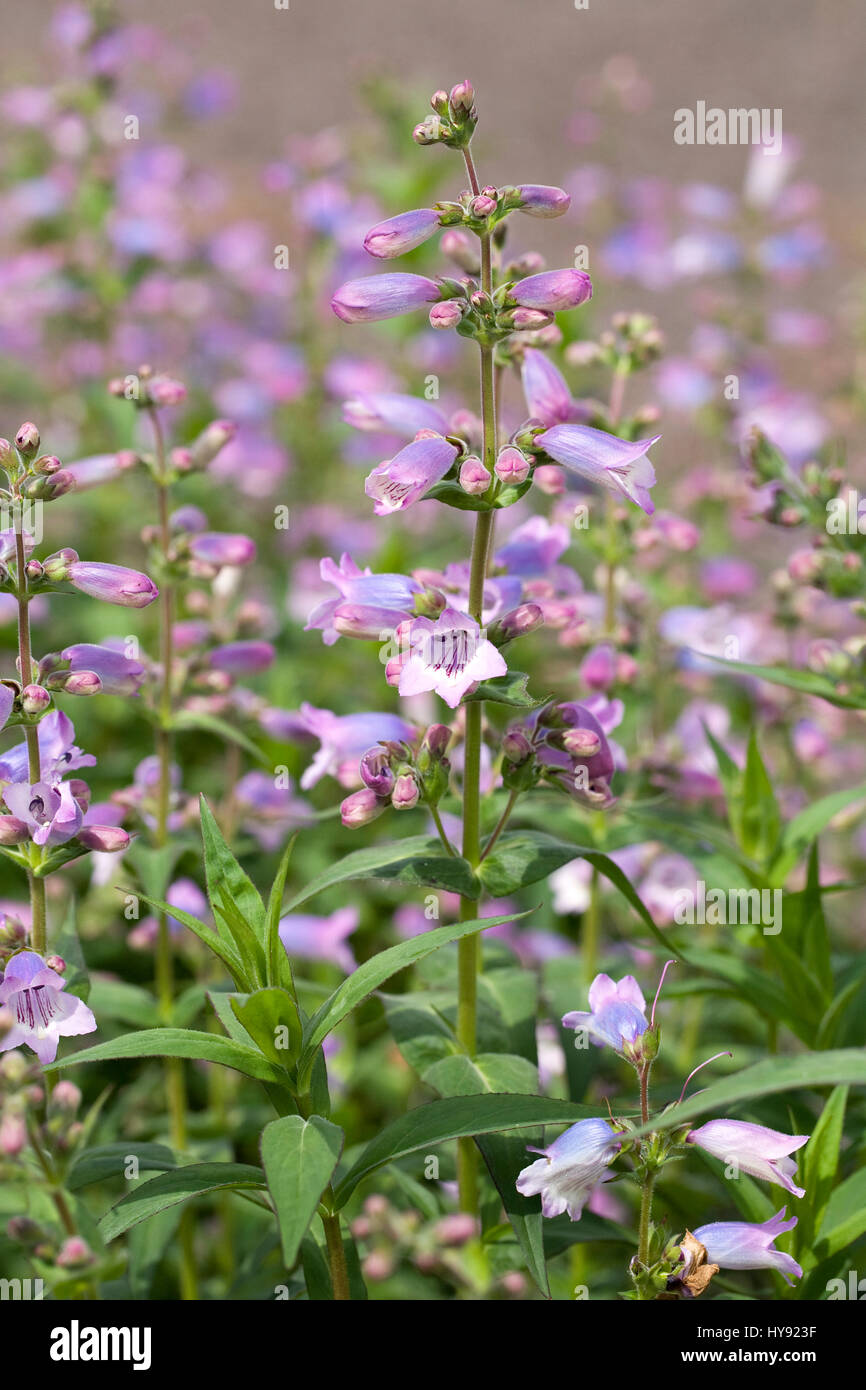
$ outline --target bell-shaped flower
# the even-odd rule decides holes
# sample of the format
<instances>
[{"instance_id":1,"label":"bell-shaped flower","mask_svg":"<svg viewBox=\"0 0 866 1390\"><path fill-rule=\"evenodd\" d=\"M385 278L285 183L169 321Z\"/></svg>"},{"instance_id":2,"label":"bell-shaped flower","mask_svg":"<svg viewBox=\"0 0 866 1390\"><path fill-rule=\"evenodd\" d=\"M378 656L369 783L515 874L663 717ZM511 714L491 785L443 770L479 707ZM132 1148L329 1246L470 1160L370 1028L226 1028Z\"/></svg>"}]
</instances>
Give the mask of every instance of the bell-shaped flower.
<instances>
[{"instance_id":1,"label":"bell-shaped flower","mask_svg":"<svg viewBox=\"0 0 866 1390\"><path fill-rule=\"evenodd\" d=\"M378 258L393 258L413 250L433 236L440 226L440 214L432 209L418 209L399 214L377 224L365 235L364 246L368 253Z\"/></svg>"},{"instance_id":2,"label":"bell-shaped flower","mask_svg":"<svg viewBox=\"0 0 866 1390\"><path fill-rule=\"evenodd\" d=\"M3 791L3 798L10 813L28 827L33 842L41 846L65 843L76 836L83 823L84 814L68 783L60 783L56 787L42 781L33 785L24 782L7 785Z\"/></svg>"},{"instance_id":3,"label":"bell-shaped flower","mask_svg":"<svg viewBox=\"0 0 866 1390\"><path fill-rule=\"evenodd\" d=\"M808 1142L809 1135L788 1135L760 1125L737 1120L720 1119L709 1121L687 1135L687 1141L729 1164L735 1164L739 1170L754 1178L763 1179L781 1186L797 1197L804 1197L805 1190L794 1185L798 1165L788 1156Z\"/></svg>"},{"instance_id":4,"label":"bell-shaped flower","mask_svg":"<svg viewBox=\"0 0 866 1390\"><path fill-rule=\"evenodd\" d=\"M407 445L393 458L380 464L370 473L365 482L365 492L373 501L376 515L383 516L409 507L422 498L428 490L441 480L450 469L457 455L457 448L441 435L427 434Z\"/></svg>"},{"instance_id":5,"label":"bell-shaped flower","mask_svg":"<svg viewBox=\"0 0 866 1390\"><path fill-rule=\"evenodd\" d=\"M74 744L75 733L72 722L66 714L58 710L52 710L38 723L37 730L41 776L43 780L53 785L69 772L96 765L96 757L86 754ZM25 740L3 754L0 764L0 784L24 782L28 778L29 762L28 744Z\"/></svg>"},{"instance_id":6,"label":"bell-shaped flower","mask_svg":"<svg viewBox=\"0 0 866 1390\"><path fill-rule=\"evenodd\" d=\"M650 1025L645 1013L645 1000L637 981L630 975L615 983L607 974L598 974L589 989L590 1012L572 1011L562 1017L563 1027L584 1031L596 1045L609 1045L621 1054L631 1053Z\"/></svg>"},{"instance_id":7,"label":"bell-shaped flower","mask_svg":"<svg viewBox=\"0 0 866 1390\"><path fill-rule=\"evenodd\" d=\"M455 708L468 690L478 682L506 674L507 666L504 658L471 617L452 608L446 608L435 622L425 618L414 620L409 631L409 652L400 672L399 691L403 697L434 690L451 708Z\"/></svg>"},{"instance_id":8,"label":"bell-shaped flower","mask_svg":"<svg viewBox=\"0 0 866 1390\"><path fill-rule=\"evenodd\" d=\"M607 1121L601 1118L580 1120L545 1149L528 1148L529 1152L541 1154L540 1158L521 1171L516 1181L517 1191L526 1197L541 1194L543 1216L556 1217L567 1211L572 1221L579 1221L584 1206L594 1191L608 1177L606 1170L621 1148L621 1142Z\"/></svg>"},{"instance_id":9,"label":"bell-shaped flower","mask_svg":"<svg viewBox=\"0 0 866 1390\"><path fill-rule=\"evenodd\" d=\"M394 628L413 613L416 595L422 592L421 584L407 576L396 574L372 574L369 569L361 571L348 554L344 552L338 565L328 556L320 562L321 579L337 588L339 597L321 602L309 616L305 630L322 630L325 645L333 645L341 634L362 636L370 632L375 639L384 630ZM354 613L363 614L363 624L351 621ZM337 615L342 613L343 621L337 621Z\"/></svg>"},{"instance_id":10,"label":"bell-shaped flower","mask_svg":"<svg viewBox=\"0 0 866 1390\"><path fill-rule=\"evenodd\" d=\"M421 430L430 430L443 435L449 426L446 417L433 403L415 396L391 392L365 392L356 394L344 401L342 409L343 421L357 429L366 432L378 431L413 437Z\"/></svg>"},{"instance_id":11,"label":"bell-shaped flower","mask_svg":"<svg viewBox=\"0 0 866 1390\"><path fill-rule=\"evenodd\" d=\"M146 678L145 668L140 662L125 655L123 651L111 646L86 643L78 643L62 649L61 657L68 662L70 673L92 672L99 677L101 692L122 695L135 695Z\"/></svg>"},{"instance_id":12,"label":"bell-shaped flower","mask_svg":"<svg viewBox=\"0 0 866 1390\"><path fill-rule=\"evenodd\" d=\"M592 297L592 283L589 274L579 269L567 268L562 270L545 271L518 281L509 292L509 301L523 307L553 313L578 307Z\"/></svg>"},{"instance_id":13,"label":"bell-shaped flower","mask_svg":"<svg viewBox=\"0 0 866 1390\"><path fill-rule=\"evenodd\" d=\"M696 1240L706 1248L708 1261L726 1269L750 1270L768 1268L779 1271L787 1284L791 1285L794 1279L802 1276L802 1269L790 1255L773 1249L773 1243L779 1235L792 1229L798 1223L795 1215L785 1221L785 1207L764 1223L728 1222L711 1223L696 1229L693 1233Z\"/></svg>"},{"instance_id":14,"label":"bell-shaped flower","mask_svg":"<svg viewBox=\"0 0 866 1390\"><path fill-rule=\"evenodd\" d=\"M648 450L661 436L631 442L582 424L556 424L536 437L535 444L558 463L585 479L633 502L649 515L655 511L648 491L656 482L655 470L646 455Z\"/></svg>"},{"instance_id":15,"label":"bell-shaped flower","mask_svg":"<svg viewBox=\"0 0 866 1390\"><path fill-rule=\"evenodd\" d=\"M158 588L149 577L142 573L123 566L99 562L74 561L68 565L66 574L59 577L65 578L79 591L91 597L120 606L140 608L148 605L158 597Z\"/></svg>"},{"instance_id":16,"label":"bell-shaped flower","mask_svg":"<svg viewBox=\"0 0 866 1390\"><path fill-rule=\"evenodd\" d=\"M51 1063L55 1058L60 1037L79 1035L95 1031L97 1025L92 1011L76 996L64 993L66 984L61 975L49 967L40 955L31 951L23 951L8 960L0 989L0 1004L11 1014L12 1026L0 1039L0 1053L25 1045L33 1050L43 1065Z\"/></svg>"},{"instance_id":17,"label":"bell-shaped flower","mask_svg":"<svg viewBox=\"0 0 866 1390\"><path fill-rule=\"evenodd\" d=\"M306 703L301 706L300 715L304 730L319 739L321 746L301 778L300 785L305 791L316 784L324 775L337 776L346 786L358 785L358 762L364 752L376 743L390 741L411 742L417 733L414 727L394 714L382 712L364 712L340 716L328 710L318 709Z\"/></svg>"}]
</instances>

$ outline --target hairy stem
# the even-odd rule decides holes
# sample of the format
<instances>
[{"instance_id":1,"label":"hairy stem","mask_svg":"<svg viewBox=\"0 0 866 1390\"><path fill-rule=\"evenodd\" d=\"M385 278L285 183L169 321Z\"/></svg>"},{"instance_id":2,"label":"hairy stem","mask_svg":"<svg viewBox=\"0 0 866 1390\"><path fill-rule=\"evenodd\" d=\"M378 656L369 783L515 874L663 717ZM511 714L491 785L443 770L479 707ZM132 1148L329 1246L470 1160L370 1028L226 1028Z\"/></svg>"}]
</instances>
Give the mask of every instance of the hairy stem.
<instances>
[{"instance_id":1,"label":"hairy stem","mask_svg":"<svg viewBox=\"0 0 866 1390\"><path fill-rule=\"evenodd\" d=\"M351 1296L340 1224L340 1218L338 1213L322 1217L326 1241L334 1301L351 1301Z\"/></svg>"}]
</instances>

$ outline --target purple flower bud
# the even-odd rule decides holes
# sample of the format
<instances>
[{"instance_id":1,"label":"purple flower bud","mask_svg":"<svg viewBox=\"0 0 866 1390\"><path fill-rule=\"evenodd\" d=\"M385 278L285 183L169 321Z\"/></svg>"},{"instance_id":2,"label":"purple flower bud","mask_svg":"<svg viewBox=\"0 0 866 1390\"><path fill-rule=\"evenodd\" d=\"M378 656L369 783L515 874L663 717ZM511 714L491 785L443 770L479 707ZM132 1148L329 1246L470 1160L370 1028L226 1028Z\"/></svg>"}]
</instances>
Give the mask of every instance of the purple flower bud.
<instances>
[{"instance_id":1,"label":"purple flower bud","mask_svg":"<svg viewBox=\"0 0 866 1390\"><path fill-rule=\"evenodd\" d=\"M403 213L379 223L368 232L364 240L364 246L368 253L378 258L392 258L410 251L427 241L438 230L440 223L439 214L432 209L420 209Z\"/></svg>"},{"instance_id":2,"label":"purple flower bud","mask_svg":"<svg viewBox=\"0 0 866 1390\"><path fill-rule=\"evenodd\" d=\"M102 683L99 677L94 671L82 670L69 675L63 683L62 688L65 693L77 696L87 696L94 695L100 692L102 688Z\"/></svg>"},{"instance_id":3,"label":"purple flower bud","mask_svg":"<svg viewBox=\"0 0 866 1390\"><path fill-rule=\"evenodd\" d=\"M28 461L37 455L40 445L40 436L38 428L31 422L24 422L15 435L15 447L23 460Z\"/></svg>"},{"instance_id":4,"label":"purple flower bud","mask_svg":"<svg viewBox=\"0 0 866 1390\"><path fill-rule=\"evenodd\" d=\"M55 1085L50 1098L52 1107L74 1114L82 1102L82 1092L73 1082L62 1080ZM51 963L59 957L47 957L46 966L51 969L57 970L57 966Z\"/></svg>"},{"instance_id":5,"label":"purple flower bud","mask_svg":"<svg viewBox=\"0 0 866 1390\"><path fill-rule=\"evenodd\" d=\"M67 565L65 577L75 588L91 597L121 606L140 608L148 605L158 597L158 587L143 573L121 566L97 562L83 562L76 560Z\"/></svg>"},{"instance_id":6,"label":"purple flower bud","mask_svg":"<svg viewBox=\"0 0 866 1390\"><path fill-rule=\"evenodd\" d=\"M23 1116L12 1113L6 1113L0 1122L0 1152L6 1157L16 1157L24 1148L28 1142L27 1128Z\"/></svg>"},{"instance_id":7,"label":"purple flower bud","mask_svg":"<svg viewBox=\"0 0 866 1390\"><path fill-rule=\"evenodd\" d=\"M440 121L437 115L428 117L414 127L412 134L413 141L417 144L423 146L437 143L440 138Z\"/></svg>"},{"instance_id":8,"label":"purple flower bud","mask_svg":"<svg viewBox=\"0 0 866 1390\"><path fill-rule=\"evenodd\" d=\"M509 298L511 302L526 308L554 312L575 308L589 300L592 294L592 284L590 276L584 271L572 268L543 272L518 282L510 291Z\"/></svg>"},{"instance_id":9,"label":"purple flower bud","mask_svg":"<svg viewBox=\"0 0 866 1390\"><path fill-rule=\"evenodd\" d=\"M506 484L517 486L522 484L529 475L530 467L529 461L521 451L512 446L507 446L499 452L494 469L497 477Z\"/></svg>"},{"instance_id":10,"label":"purple flower bud","mask_svg":"<svg viewBox=\"0 0 866 1390\"><path fill-rule=\"evenodd\" d=\"M63 465L57 456L49 455L43 455L35 460L31 466L32 472L49 476L55 474L61 470Z\"/></svg>"},{"instance_id":11,"label":"purple flower bud","mask_svg":"<svg viewBox=\"0 0 866 1390\"><path fill-rule=\"evenodd\" d=\"M199 507L189 504L172 513L170 517L170 527L174 533L193 534L204 532L207 528L207 519L205 514Z\"/></svg>"},{"instance_id":12,"label":"purple flower bud","mask_svg":"<svg viewBox=\"0 0 866 1390\"><path fill-rule=\"evenodd\" d=\"M532 745L524 733L518 729L509 729L503 736L501 747L504 757L510 762L518 765L527 761L532 755Z\"/></svg>"},{"instance_id":13,"label":"purple flower bud","mask_svg":"<svg viewBox=\"0 0 866 1390\"><path fill-rule=\"evenodd\" d=\"M180 382L166 376L157 375L147 380L146 386L148 399L154 406L163 407L177 405L186 399L187 392L185 386Z\"/></svg>"},{"instance_id":14,"label":"purple flower bud","mask_svg":"<svg viewBox=\"0 0 866 1390\"><path fill-rule=\"evenodd\" d=\"M430 754L434 759L439 760L445 757L452 738L452 731L448 726L441 724L432 724L426 731L422 743L422 747L428 749Z\"/></svg>"},{"instance_id":15,"label":"purple flower bud","mask_svg":"<svg viewBox=\"0 0 866 1390\"><path fill-rule=\"evenodd\" d=\"M465 80L452 87L449 97L449 104L453 111L470 113L476 99L474 89L470 81Z\"/></svg>"},{"instance_id":16,"label":"purple flower bud","mask_svg":"<svg viewBox=\"0 0 866 1390\"><path fill-rule=\"evenodd\" d=\"M456 327L461 322L463 315L463 303L458 299L443 301L432 306L428 315L430 326L438 330L448 330Z\"/></svg>"},{"instance_id":17,"label":"purple flower bud","mask_svg":"<svg viewBox=\"0 0 866 1390\"><path fill-rule=\"evenodd\" d=\"M359 769L360 776L366 787L373 791L379 797L385 798L391 795L395 782L395 778L389 763L388 754L384 749L377 747L369 750L364 754L360 762Z\"/></svg>"},{"instance_id":18,"label":"purple flower bud","mask_svg":"<svg viewBox=\"0 0 866 1390\"><path fill-rule=\"evenodd\" d=\"M372 789L365 787L346 797L341 805L341 816L342 824L348 828L358 828L369 823L378 817L385 808L386 802L377 796Z\"/></svg>"},{"instance_id":19,"label":"purple flower bud","mask_svg":"<svg viewBox=\"0 0 866 1390\"><path fill-rule=\"evenodd\" d=\"M205 468L235 436L237 432L237 425L230 420L219 419L210 423L192 444L190 451L195 468Z\"/></svg>"},{"instance_id":20,"label":"purple flower bud","mask_svg":"<svg viewBox=\"0 0 866 1390\"><path fill-rule=\"evenodd\" d=\"M27 497L34 500L50 501L56 499L72 490L75 486L75 478L71 471L63 469L49 476L41 475L29 482L25 489Z\"/></svg>"},{"instance_id":21,"label":"purple flower bud","mask_svg":"<svg viewBox=\"0 0 866 1390\"><path fill-rule=\"evenodd\" d=\"M480 218L485 218L497 210L497 203L495 198L488 195L482 194L472 200L471 207L471 211L474 216Z\"/></svg>"},{"instance_id":22,"label":"purple flower bud","mask_svg":"<svg viewBox=\"0 0 866 1390\"><path fill-rule=\"evenodd\" d=\"M507 641L526 635L544 623L544 616L541 607L537 604L530 602L520 605L503 616L498 625L498 630L500 638Z\"/></svg>"},{"instance_id":23,"label":"purple flower bud","mask_svg":"<svg viewBox=\"0 0 866 1390\"><path fill-rule=\"evenodd\" d=\"M28 715L40 714L49 707L51 700L50 694L43 686L31 684L24 687L21 698L21 707L23 712Z\"/></svg>"},{"instance_id":24,"label":"purple flower bud","mask_svg":"<svg viewBox=\"0 0 866 1390\"><path fill-rule=\"evenodd\" d=\"M560 216L567 211L571 203L571 197L564 189L553 186L526 184L518 187L520 197L519 210L533 216L548 218Z\"/></svg>"},{"instance_id":25,"label":"purple flower bud","mask_svg":"<svg viewBox=\"0 0 866 1390\"><path fill-rule=\"evenodd\" d=\"M552 322L552 313L535 308L518 307L504 313L500 316L501 322L517 331L532 331L544 328Z\"/></svg>"},{"instance_id":26,"label":"purple flower bud","mask_svg":"<svg viewBox=\"0 0 866 1390\"><path fill-rule=\"evenodd\" d=\"M0 815L0 845L7 846L12 846L25 842L29 837L29 829L24 821L12 815Z\"/></svg>"},{"instance_id":27,"label":"purple flower bud","mask_svg":"<svg viewBox=\"0 0 866 1390\"><path fill-rule=\"evenodd\" d=\"M478 456L469 455L463 462L460 469L459 479L461 488L470 495L480 495L486 492L490 484L491 475Z\"/></svg>"},{"instance_id":28,"label":"purple flower bud","mask_svg":"<svg viewBox=\"0 0 866 1390\"><path fill-rule=\"evenodd\" d=\"M140 462L140 456L132 450L123 450L115 454L105 454L88 457L76 461L66 466L65 471L71 474L77 491L84 490L114 479Z\"/></svg>"},{"instance_id":29,"label":"purple flower bud","mask_svg":"<svg viewBox=\"0 0 866 1390\"><path fill-rule=\"evenodd\" d=\"M242 534L209 532L196 535L190 543L189 550L194 559L204 564L215 567L234 566L243 566L251 563L256 557L256 545L252 539Z\"/></svg>"},{"instance_id":30,"label":"purple flower bud","mask_svg":"<svg viewBox=\"0 0 866 1390\"><path fill-rule=\"evenodd\" d=\"M580 666L580 675L584 683L591 691L602 691L608 689L616 679L617 671L616 654L611 644L602 644L589 652Z\"/></svg>"},{"instance_id":31,"label":"purple flower bud","mask_svg":"<svg viewBox=\"0 0 866 1390\"><path fill-rule=\"evenodd\" d=\"M93 1259L92 1252L86 1242L80 1236L74 1236L65 1240L56 1258L55 1262L59 1268L76 1268L90 1263Z\"/></svg>"},{"instance_id":32,"label":"purple flower bud","mask_svg":"<svg viewBox=\"0 0 866 1390\"><path fill-rule=\"evenodd\" d=\"M417 783L411 774L403 774L397 777L391 796L392 805L397 810L408 810L413 808L417 805L420 795L420 791Z\"/></svg>"},{"instance_id":33,"label":"purple flower bud","mask_svg":"<svg viewBox=\"0 0 866 1390\"><path fill-rule=\"evenodd\" d=\"M275 657L275 649L270 643L252 640L229 643L213 649L209 656L209 664L211 668L225 671L233 675L247 675L260 672L269 668Z\"/></svg>"},{"instance_id":34,"label":"purple flower bud","mask_svg":"<svg viewBox=\"0 0 866 1390\"><path fill-rule=\"evenodd\" d=\"M599 734L590 729L577 728L566 730L561 738L565 750L581 760L595 756L600 752L602 744Z\"/></svg>"},{"instance_id":35,"label":"purple flower bud","mask_svg":"<svg viewBox=\"0 0 866 1390\"><path fill-rule=\"evenodd\" d=\"M336 315L347 323L371 322L388 319L437 301L441 298L440 286L434 281L422 276L403 273L393 273L363 278L348 282L337 291L331 302L332 308Z\"/></svg>"},{"instance_id":36,"label":"purple flower bud","mask_svg":"<svg viewBox=\"0 0 866 1390\"><path fill-rule=\"evenodd\" d=\"M46 967L61 975L66 972L67 964L64 958L56 954L53 954L45 958Z\"/></svg>"},{"instance_id":37,"label":"purple flower bud","mask_svg":"<svg viewBox=\"0 0 866 1390\"><path fill-rule=\"evenodd\" d=\"M114 853L122 851L129 847L130 839L129 833L121 827L115 826L92 825L83 827L79 832L77 837L80 844L89 850L106 853Z\"/></svg>"}]
</instances>

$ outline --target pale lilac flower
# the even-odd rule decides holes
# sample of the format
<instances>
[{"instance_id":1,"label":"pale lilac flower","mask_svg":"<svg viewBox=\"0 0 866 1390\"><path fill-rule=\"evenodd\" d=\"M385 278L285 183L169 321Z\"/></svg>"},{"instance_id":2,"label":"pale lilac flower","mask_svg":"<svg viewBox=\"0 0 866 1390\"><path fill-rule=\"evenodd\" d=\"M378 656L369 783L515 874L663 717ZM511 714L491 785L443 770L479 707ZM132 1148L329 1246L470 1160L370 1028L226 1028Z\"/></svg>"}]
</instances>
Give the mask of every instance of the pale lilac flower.
<instances>
[{"instance_id":1,"label":"pale lilac flower","mask_svg":"<svg viewBox=\"0 0 866 1390\"><path fill-rule=\"evenodd\" d=\"M551 312L571 309L584 303L592 297L592 284L590 276L584 271L572 268L542 272L519 281L509 291L510 302L529 309Z\"/></svg>"},{"instance_id":2,"label":"pale lilac flower","mask_svg":"<svg viewBox=\"0 0 866 1390\"><path fill-rule=\"evenodd\" d=\"M622 1055L634 1046L650 1025L645 1015L645 999L633 976L626 976L616 983L606 974L598 974L589 989L590 1012L571 1011L562 1018L563 1027L584 1031L596 1045L609 1045Z\"/></svg>"},{"instance_id":3,"label":"pale lilac flower","mask_svg":"<svg viewBox=\"0 0 866 1390\"><path fill-rule=\"evenodd\" d=\"M438 301L443 297L440 286L434 281L425 277L406 273L392 273L355 279L341 286L332 299L331 306L336 315L346 323L361 323L385 320Z\"/></svg>"},{"instance_id":4,"label":"pale lilac flower","mask_svg":"<svg viewBox=\"0 0 866 1390\"><path fill-rule=\"evenodd\" d=\"M36 952L24 951L13 957L6 966L0 990L0 1003L7 1008L13 1019L12 1027L0 1040L0 1052L26 1045L33 1050L43 1065L51 1063L56 1055L60 1037L84 1034L94 1031L98 1025L91 1010L76 996L64 994L66 983Z\"/></svg>"},{"instance_id":5,"label":"pale lilac flower","mask_svg":"<svg viewBox=\"0 0 866 1390\"><path fill-rule=\"evenodd\" d=\"M31 784L23 782L10 784L3 789L3 798L11 814L28 826L33 842L38 845L51 845L65 843L77 835L83 823L84 814L68 783L61 783L55 787L45 782Z\"/></svg>"},{"instance_id":6,"label":"pale lilac flower","mask_svg":"<svg viewBox=\"0 0 866 1390\"><path fill-rule=\"evenodd\" d=\"M697 1228L692 1234L706 1248L708 1262L727 1269L749 1270L767 1268L778 1270L788 1285L792 1285L792 1277L801 1278L803 1270L790 1255L774 1249L772 1244L779 1235L792 1229L797 1223L797 1217L793 1216L786 1221L784 1207L764 1223L730 1222L713 1223ZM688 1255L684 1250L684 1258L688 1261Z\"/></svg>"},{"instance_id":7,"label":"pale lilac flower","mask_svg":"<svg viewBox=\"0 0 866 1390\"><path fill-rule=\"evenodd\" d=\"M434 690L451 708L455 708L468 690L478 682L506 674L507 666L501 654L485 636L474 619L452 608L446 608L435 622L425 618L415 619L409 633L410 651L400 673L399 692L404 697Z\"/></svg>"},{"instance_id":8,"label":"pale lilac flower","mask_svg":"<svg viewBox=\"0 0 866 1390\"><path fill-rule=\"evenodd\" d=\"M584 1206L596 1187L607 1178L606 1170L621 1148L621 1142L605 1119L585 1119L576 1123L544 1150L528 1147L529 1152L542 1154L540 1158L521 1171L516 1182L517 1191L526 1197L541 1194L544 1217L555 1217L567 1211L572 1221L579 1221Z\"/></svg>"},{"instance_id":9,"label":"pale lilac flower","mask_svg":"<svg viewBox=\"0 0 866 1390\"><path fill-rule=\"evenodd\" d=\"M748 1175L780 1185L797 1197L804 1197L805 1190L796 1186L794 1180L797 1170L796 1162L787 1156L808 1143L809 1135L788 1135L763 1126L741 1121L720 1119L707 1122L687 1135L687 1142L692 1143L726 1163L732 1163Z\"/></svg>"},{"instance_id":10,"label":"pale lilac flower","mask_svg":"<svg viewBox=\"0 0 866 1390\"><path fill-rule=\"evenodd\" d=\"M521 380L530 416L549 426L585 420L589 417L589 409L574 399L566 381L547 353L529 347L524 351L521 369Z\"/></svg>"},{"instance_id":11,"label":"pale lilac flower","mask_svg":"<svg viewBox=\"0 0 866 1390\"><path fill-rule=\"evenodd\" d=\"M364 246L368 253L379 258L393 258L410 251L427 241L438 230L440 223L439 213L432 209L420 209L403 213L379 223L368 232L364 239Z\"/></svg>"},{"instance_id":12,"label":"pale lilac flower","mask_svg":"<svg viewBox=\"0 0 866 1390\"><path fill-rule=\"evenodd\" d=\"M227 643L212 649L208 656L208 665L213 669L226 672L234 676L255 674L270 668L275 657L275 650L271 643L255 640L246 640Z\"/></svg>"},{"instance_id":13,"label":"pale lilac flower","mask_svg":"<svg viewBox=\"0 0 866 1390\"><path fill-rule=\"evenodd\" d=\"M341 804L341 820L344 827L352 829L368 824L381 815L389 803L388 798L380 796L370 787L365 786L347 796Z\"/></svg>"},{"instance_id":14,"label":"pale lilac flower","mask_svg":"<svg viewBox=\"0 0 866 1390\"><path fill-rule=\"evenodd\" d=\"M377 466L365 480L365 492L373 501L376 515L383 516L409 507L421 499L427 491L442 479L450 469L457 455L457 448L443 437L436 435L426 435L403 448L395 457Z\"/></svg>"},{"instance_id":15,"label":"pale lilac flower","mask_svg":"<svg viewBox=\"0 0 866 1390\"><path fill-rule=\"evenodd\" d=\"M309 616L304 630L322 630L324 643L331 646L344 630L352 634L351 609L355 607L364 610L365 622L364 631L371 630L376 638L384 630L394 628L414 611L416 595L422 592L421 584L407 576L396 574L374 574L368 569L362 572L348 554L344 552L338 565L328 556L320 564L321 579L338 589L340 597L321 602ZM341 613L345 621L342 627L335 621Z\"/></svg>"},{"instance_id":16,"label":"pale lilac flower","mask_svg":"<svg viewBox=\"0 0 866 1390\"><path fill-rule=\"evenodd\" d=\"M305 791L316 784L323 776L330 775L351 779L343 783L350 786L357 783L357 764L362 754L375 744L382 741L411 741L415 735L414 727L394 714L366 712L343 716L305 704L299 709L303 727L320 741L321 746L301 778L301 786Z\"/></svg>"},{"instance_id":17,"label":"pale lilac flower","mask_svg":"<svg viewBox=\"0 0 866 1390\"><path fill-rule=\"evenodd\" d=\"M115 479L138 463L140 457L129 449L113 454L106 454L91 456L65 465L64 471L73 477L76 491L87 489Z\"/></svg>"},{"instance_id":18,"label":"pale lilac flower","mask_svg":"<svg viewBox=\"0 0 866 1390\"><path fill-rule=\"evenodd\" d=\"M346 907L336 911L329 916L315 916L311 914L289 914L280 920L279 933L283 945L290 958L298 958L332 963L348 974L356 968L355 958L346 940L357 929L359 922L359 913L356 907Z\"/></svg>"},{"instance_id":19,"label":"pale lilac flower","mask_svg":"<svg viewBox=\"0 0 866 1390\"><path fill-rule=\"evenodd\" d=\"M346 423L361 431L380 431L413 437L419 430L428 429L440 434L446 434L447 421L444 415L434 404L419 397L391 392L363 392L353 396L343 402L342 415Z\"/></svg>"},{"instance_id":20,"label":"pale lilac flower","mask_svg":"<svg viewBox=\"0 0 866 1390\"><path fill-rule=\"evenodd\" d=\"M143 573L124 567L106 563L73 561L68 566L64 576L75 588L91 597L122 606L141 608L153 602L158 597L158 587Z\"/></svg>"},{"instance_id":21,"label":"pale lilac flower","mask_svg":"<svg viewBox=\"0 0 866 1390\"><path fill-rule=\"evenodd\" d=\"M629 499L651 516L655 508L648 490L654 486L656 479L653 467L646 455L648 450L661 436L628 442L606 432L575 424L559 424L536 437L536 443L553 459L585 479Z\"/></svg>"},{"instance_id":22,"label":"pale lilac flower","mask_svg":"<svg viewBox=\"0 0 866 1390\"><path fill-rule=\"evenodd\" d=\"M313 812L306 801L296 795L292 784L277 787L274 777L263 771L254 770L242 777L235 787L234 798L242 828L254 837L265 850L274 851L281 847L292 830L312 824L314 820Z\"/></svg>"}]
</instances>

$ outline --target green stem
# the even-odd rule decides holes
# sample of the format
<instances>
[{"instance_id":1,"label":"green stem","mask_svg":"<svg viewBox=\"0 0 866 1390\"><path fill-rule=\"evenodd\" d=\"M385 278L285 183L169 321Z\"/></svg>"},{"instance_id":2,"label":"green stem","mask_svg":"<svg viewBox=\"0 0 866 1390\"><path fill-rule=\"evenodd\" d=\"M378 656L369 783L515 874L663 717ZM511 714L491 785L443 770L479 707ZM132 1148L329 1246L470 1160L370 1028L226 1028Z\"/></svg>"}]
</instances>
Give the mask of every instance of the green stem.
<instances>
[{"instance_id":1,"label":"green stem","mask_svg":"<svg viewBox=\"0 0 866 1390\"><path fill-rule=\"evenodd\" d=\"M334 1301L351 1301L351 1296L340 1224L340 1218L337 1213L322 1217L327 1248Z\"/></svg>"},{"instance_id":2,"label":"green stem","mask_svg":"<svg viewBox=\"0 0 866 1390\"><path fill-rule=\"evenodd\" d=\"M510 817L520 793L517 789L512 789L505 807L480 857L480 863L490 854Z\"/></svg>"},{"instance_id":3,"label":"green stem","mask_svg":"<svg viewBox=\"0 0 866 1390\"><path fill-rule=\"evenodd\" d=\"M28 870L28 881L31 910L31 944L33 951L42 956L46 955L47 947L47 931L46 886L44 879L35 875L32 871Z\"/></svg>"},{"instance_id":4,"label":"green stem","mask_svg":"<svg viewBox=\"0 0 866 1390\"><path fill-rule=\"evenodd\" d=\"M164 570L161 576L159 602L161 680L158 701L159 720L156 731L156 749L159 770L156 823L154 842L161 849L168 843L171 789L173 690L173 637L172 630L174 599L173 587L167 580L166 572L171 541L170 516L170 482L164 437L157 409L150 408L148 412L153 430L157 463L157 493L160 548ZM182 1060L167 1057L164 1063L165 1091L170 1120L172 1147L181 1155L187 1144L187 1098ZM164 1024L170 1024L173 1015L174 989L173 951L167 913L158 911L155 971L159 1011ZM184 1211L179 1225L180 1281L181 1296L184 1301L194 1301L198 1295L194 1253L194 1228L190 1211Z\"/></svg>"},{"instance_id":5,"label":"green stem","mask_svg":"<svg viewBox=\"0 0 866 1390\"><path fill-rule=\"evenodd\" d=\"M649 1250L651 1223L653 1191L655 1179L655 1173L648 1173L644 1181L642 1188L639 1233L638 1260L641 1265L645 1267L649 1264Z\"/></svg>"},{"instance_id":6,"label":"green stem","mask_svg":"<svg viewBox=\"0 0 866 1390\"><path fill-rule=\"evenodd\" d=\"M601 920L601 902L600 877L597 869L593 868L591 878L589 903L583 920L581 944L581 951L584 981L588 989L597 974L598 950Z\"/></svg>"},{"instance_id":7,"label":"green stem","mask_svg":"<svg viewBox=\"0 0 866 1390\"><path fill-rule=\"evenodd\" d=\"M437 807L431 804L428 804L432 820L442 843L449 856L456 857L456 853L447 836Z\"/></svg>"}]
</instances>

